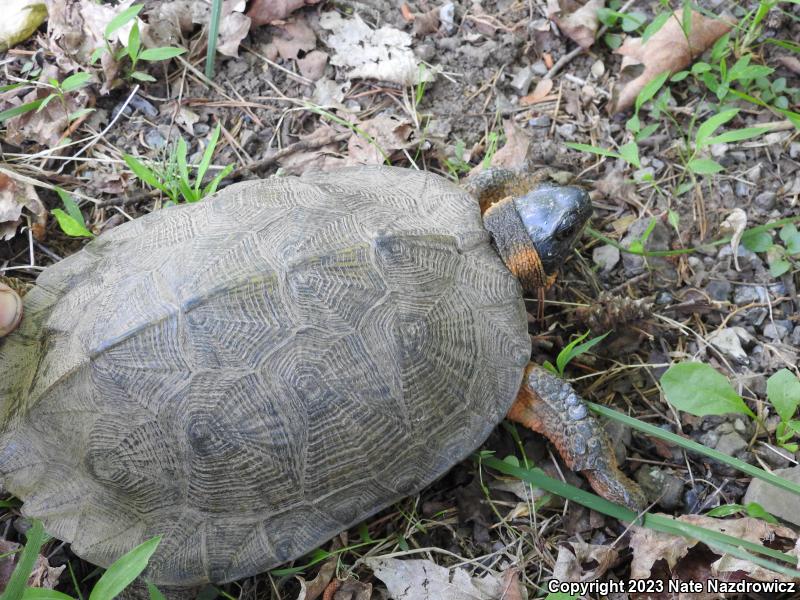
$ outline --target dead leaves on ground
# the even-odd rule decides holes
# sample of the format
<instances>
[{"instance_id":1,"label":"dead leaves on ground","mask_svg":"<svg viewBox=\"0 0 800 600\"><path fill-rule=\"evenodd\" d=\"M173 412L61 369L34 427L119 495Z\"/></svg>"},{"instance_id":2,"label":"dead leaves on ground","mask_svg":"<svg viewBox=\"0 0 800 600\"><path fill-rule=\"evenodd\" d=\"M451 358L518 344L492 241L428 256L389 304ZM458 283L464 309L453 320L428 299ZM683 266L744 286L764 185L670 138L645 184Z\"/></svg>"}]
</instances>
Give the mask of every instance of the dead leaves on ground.
<instances>
[{"instance_id":1,"label":"dead leaves on ground","mask_svg":"<svg viewBox=\"0 0 800 600\"><path fill-rule=\"evenodd\" d=\"M695 540L659 532L635 525L629 544L633 552L630 577L634 579L675 579L704 582L712 578L724 581L740 581L746 579L757 581L793 581L788 576L769 570L750 562L716 552ZM682 515L677 520L723 533L733 537L783 550L792 555L798 556L798 535L790 528L770 524L758 519L747 517L735 519L718 519L700 515ZM710 594L683 594L678 597L682 600L710 600L719 596ZM651 600L656 600L661 597L650 595ZM673 597L665 594L664 599Z\"/></svg>"},{"instance_id":2,"label":"dead leaves on ground","mask_svg":"<svg viewBox=\"0 0 800 600\"><path fill-rule=\"evenodd\" d=\"M41 555L37 555L34 567L27 583L28 587L53 589L59 581L59 577L66 567L51 567L47 559ZM4 591L18 560L22 546L16 543L0 539L0 575L0 594Z\"/></svg>"},{"instance_id":3,"label":"dead leaves on ground","mask_svg":"<svg viewBox=\"0 0 800 600\"><path fill-rule=\"evenodd\" d=\"M605 8L605 0L589 0L582 5L574 0L548 0L547 5L548 16L557 24L561 31L583 48L588 49L593 45L600 23L598 15L600 9Z\"/></svg>"},{"instance_id":4,"label":"dead leaves on ground","mask_svg":"<svg viewBox=\"0 0 800 600\"><path fill-rule=\"evenodd\" d=\"M657 32L644 43L641 38L629 38L615 51L623 56L620 79L615 89L609 109L612 114L622 111L632 106L637 96L641 92L645 85L666 71L674 73L687 67L718 39L732 28L733 24L727 21L708 18L692 10L690 32L685 36L682 24L684 14L678 9Z\"/></svg>"},{"instance_id":5,"label":"dead leaves on ground","mask_svg":"<svg viewBox=\"0 0 800 600\"><path fill-rule=\"evenodd\" d=\"M508 592L513 585L516 597L520 598L518 580L488 573L482 576L471 576L465 569L458 567L449 569L426 559L401 559L385 557L365 558L365 563L386 586L393 600L484 600L490 598L516 598Z\"/></svg>"},{"instance_id":6,"label":"dead leaves on ground","mask_svg":"<svg viewBox=\"0 0 800 600\"><path fill-rule=\"evenodd\" d=\"M285 19L293 12L307 5L317 4L320 0L254 0L248 10L247 15L256 26L271 24L277 21Z\"/></svg>"},{"instance_id":7,"label":"dead leaves on ground","mask_svg":"<svg viewBox=\"0 0 800 600\"><path fill-rule=\"evenodd\" d=\"M0 240L9 240L14 237L17 229L23 220L23 209L27 210L34 219L32 227L33 232L38 240L43 237L47 216L47 212L32 185L28 183L18 182L5 173L0 173Z\"/></svg>"},{"instance_id":8,"label":"dead leaves on ground","mask_svg":"<svg viewBox=\"0 0 800 600\"><path fill-rule=\"evenodd\" d=\"M331 58L331 64L349 69L348 78L376 79L406 86L415 85L421 81L428 81L433 78L428 70L422 70L411 48L412 38L409 34L387 25L373 31L357 14L352 19L345 19L335 12L326 12L320 16L320 26L331 32L326 43L335 52Z\"/></svg>"}]
</instances>

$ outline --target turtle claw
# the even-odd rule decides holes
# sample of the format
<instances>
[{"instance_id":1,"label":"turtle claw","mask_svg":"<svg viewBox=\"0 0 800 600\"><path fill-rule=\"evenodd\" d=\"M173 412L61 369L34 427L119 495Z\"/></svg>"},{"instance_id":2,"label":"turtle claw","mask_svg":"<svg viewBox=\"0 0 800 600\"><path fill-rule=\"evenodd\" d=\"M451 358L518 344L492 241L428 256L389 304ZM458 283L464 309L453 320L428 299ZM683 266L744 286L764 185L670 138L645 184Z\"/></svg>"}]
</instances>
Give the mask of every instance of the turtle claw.
<instances>
[{"instance_id":1,"label":"turtle claw","mask_svg":"<svg viewBox=\"0 0 800 600\"><path fill-rule=\"evenodd\" d=\"M3 337L14 331L18 326L22 318L23 310L23 304L19 295L10 287L0 282L0 337Z\"/></svg>"},{"instance_id":2,"label":"turtle claw","mask_svg":"<svg viewBox=\"0 0 800 600\"><path fill-rule=\"evenodd\" d=\"M530 364L526 369L523 384L508 417L545 436L554 444L562 458L570 469L583 473L594 490L600 495L613 502L624 505L638 512L643 511L647 504L643 491L619 469L612 446L604 429L590 413L588 409L569 384L538 365Z\"/></svg>"}]
</instances>

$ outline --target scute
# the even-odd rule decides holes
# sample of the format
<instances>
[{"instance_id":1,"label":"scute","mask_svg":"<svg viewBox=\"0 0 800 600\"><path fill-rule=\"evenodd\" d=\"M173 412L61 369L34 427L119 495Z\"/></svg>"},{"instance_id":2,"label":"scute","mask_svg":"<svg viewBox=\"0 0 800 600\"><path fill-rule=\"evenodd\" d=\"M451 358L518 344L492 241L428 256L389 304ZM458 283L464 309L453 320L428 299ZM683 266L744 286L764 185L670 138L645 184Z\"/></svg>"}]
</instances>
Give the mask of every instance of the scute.
<instances>
[{"instance_id":1,"label":"scute","mask_svg":"<svg viewBox=\"0 0 800 600\"><path fill-rule=\"evenodd\" d=\"M385 167L362 168L237 184L198 204L168 208L114 229L68 259L47 269L26 299L26 317L20 330L0 343L0 371L9 376L0 385L0 474L7 488L25 501L24 513L44 520L49 533L72 542L75 552L105 567L125 551L157 533L165 536L147 574L156 583L182 585L228 581L258 572L304 554L342 530L430 483L479 446L508 410L518 389L530 349L520 288L491 247L475 201L458 187L433 174Z\"/></svg>"}]
</instances>

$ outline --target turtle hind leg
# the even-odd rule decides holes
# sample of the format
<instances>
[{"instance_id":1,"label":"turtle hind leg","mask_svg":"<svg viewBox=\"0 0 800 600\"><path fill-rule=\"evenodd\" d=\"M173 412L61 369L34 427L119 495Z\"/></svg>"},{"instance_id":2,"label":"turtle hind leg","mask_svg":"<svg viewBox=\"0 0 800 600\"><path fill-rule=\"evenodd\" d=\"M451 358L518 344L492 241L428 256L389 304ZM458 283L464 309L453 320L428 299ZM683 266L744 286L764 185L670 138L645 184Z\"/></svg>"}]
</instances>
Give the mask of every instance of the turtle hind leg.
<instances>
[{"instance_id":1,"label":"turtle hind leg","mask_svg":"<svg viewBox=\"0 0 800 600\"><path fill-rule=\"evenodd\" d=\"M605 431L570 385L542 367L530 363L526 369L522 387L507 417L543 435L553 443L570 470L581 472L599 495L613 502L624 505L640 513L648 504L642 490L619 469L612 446Z\"/></svg>"}]
</instances>

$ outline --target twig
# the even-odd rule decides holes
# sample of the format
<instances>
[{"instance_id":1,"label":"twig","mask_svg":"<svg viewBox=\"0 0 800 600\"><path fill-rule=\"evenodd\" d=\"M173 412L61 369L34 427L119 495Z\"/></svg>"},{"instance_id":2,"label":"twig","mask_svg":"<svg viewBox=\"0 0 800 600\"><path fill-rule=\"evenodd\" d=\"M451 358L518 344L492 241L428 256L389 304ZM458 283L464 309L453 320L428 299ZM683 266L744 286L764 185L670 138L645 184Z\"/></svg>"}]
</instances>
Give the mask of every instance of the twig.
<instances>
[{"instance_id":1,"label":"twig","mask_svg":"<svg viewBox=\"0 0 800 600\"><path fill-rule=\"evenodd\" d=\"M294 153L318 148L330 144L347 140L353 134L350 132L343 132L317 139L309 139L298 141L271 155L233 170L228 177L234 179L240 178L248 172L257 173L274 164L285 157Z\"/></svg>"},{"instance_id":2,"label":"twig","mask_svg":"<svg viewBox=\"0 0 800 600\"><path fill-rule=\"evenodd\" d=\"M107 132L114 126L124 112L128 105L139 90L139 84L136 84L132 91L116 114L105 128L99 133L91 137L87 144L69 158L70 160L64 162L56 172L57 173L61 173L66 165L73 159L77 158L104 137Z\"/></svg>"}]
</instances>

